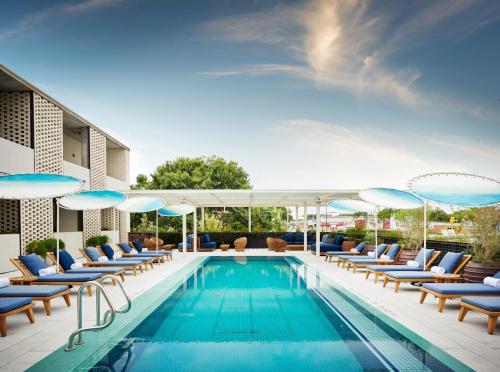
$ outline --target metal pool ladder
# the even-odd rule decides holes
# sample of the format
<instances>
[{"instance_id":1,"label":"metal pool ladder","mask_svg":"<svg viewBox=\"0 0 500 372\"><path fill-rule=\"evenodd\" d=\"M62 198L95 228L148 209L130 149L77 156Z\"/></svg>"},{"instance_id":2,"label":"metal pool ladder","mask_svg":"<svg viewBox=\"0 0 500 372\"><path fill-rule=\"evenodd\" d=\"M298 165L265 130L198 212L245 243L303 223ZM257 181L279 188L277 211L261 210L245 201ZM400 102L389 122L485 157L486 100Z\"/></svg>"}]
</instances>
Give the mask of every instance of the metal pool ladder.
<instances>
[{"instance_id":1,"label":"metal pool ladder","mask_svg":"<svg viewBox=\"0 0 500 372\"><path fill-rule=\"evenodd\" d=\"M121 278L115 275L105 275L93 281L90 281L80 286L77 295L77 320L78 328L69 337L67 346L65 351L72 351L76 349L74 345L80 345L86 343L83 339L83 333L89 331L97 331L102 330L110 326L114 321L116 314L127 313L131 307L131 301L124 288ZM83 291L88 287L96 287L96 326L83 327L83 312L82 301ZM127 303L124 309L116 309L111 301L103 284L108 279L118 284L125 298ZM101 293L109 308L101 319Z\"/></svg>"}]
</instances>

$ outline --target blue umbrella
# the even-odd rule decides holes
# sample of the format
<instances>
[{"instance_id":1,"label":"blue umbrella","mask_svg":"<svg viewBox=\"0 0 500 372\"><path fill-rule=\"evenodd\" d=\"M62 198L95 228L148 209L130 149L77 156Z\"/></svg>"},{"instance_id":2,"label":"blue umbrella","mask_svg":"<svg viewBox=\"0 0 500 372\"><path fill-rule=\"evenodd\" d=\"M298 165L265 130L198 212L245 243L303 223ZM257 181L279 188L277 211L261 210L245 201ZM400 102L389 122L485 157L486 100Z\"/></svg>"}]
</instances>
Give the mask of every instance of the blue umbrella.
<instances>
[{"instance_id":1,"label":"blue umbrella","mask_svg":"<svg viewBox=\"0 0 500 372\"><path fill-rule=\"evenodd\" d=\"M187 226L186 215L194 212L195 208L194 206L186 204L179 204L177 205L172 205L158 210L158 214L162 216L172 217L179 216L183 216L183 253L186 253L186 245ZM196 251L196 240L193 246L193 250Z\"/></svg>"}]
</instances>

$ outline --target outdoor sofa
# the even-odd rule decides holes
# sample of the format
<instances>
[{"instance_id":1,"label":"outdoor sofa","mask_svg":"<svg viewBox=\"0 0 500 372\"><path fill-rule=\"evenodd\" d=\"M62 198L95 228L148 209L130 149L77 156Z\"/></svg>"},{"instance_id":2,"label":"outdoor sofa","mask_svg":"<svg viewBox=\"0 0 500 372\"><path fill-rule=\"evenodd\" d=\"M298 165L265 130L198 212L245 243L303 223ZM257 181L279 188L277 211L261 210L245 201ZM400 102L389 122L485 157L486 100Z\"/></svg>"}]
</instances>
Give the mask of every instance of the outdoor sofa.
<instances>
[{"instance_id":1,"label":"outdoor sofa","mask_svg":"<svg viewBox=\"0 0 500 372\"><path fill-rule=\"evenodd\" d=\"M333 239L333 240L330 244L330 238L329 234L328 234L323 235L323 236L319 246L320 250L320 255L324 255L329 251L336 251L341 252L342 250L342 245L345 239L344 236L340 235L336 235ZM316 247L317 247L316 243L312 243L311 248L312 252L315 253L316 251Z\"/></svg>"}]
</instances>

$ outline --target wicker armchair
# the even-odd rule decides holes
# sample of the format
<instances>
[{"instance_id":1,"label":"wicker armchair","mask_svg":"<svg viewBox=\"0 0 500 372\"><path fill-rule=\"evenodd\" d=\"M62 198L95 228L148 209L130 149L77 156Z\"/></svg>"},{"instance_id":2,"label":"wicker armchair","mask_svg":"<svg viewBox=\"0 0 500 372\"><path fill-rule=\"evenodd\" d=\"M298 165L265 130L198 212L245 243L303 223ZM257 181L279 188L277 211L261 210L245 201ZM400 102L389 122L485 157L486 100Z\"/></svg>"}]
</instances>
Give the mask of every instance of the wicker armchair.
<instances>
[{"instance_id":1,"label":"wicker armchair","mask_svg":"<svg viewBox=\"0 0 500 372\"><path fill-rule=\"evenodd\" d=\"M268 247L269 250L279 252L285 252L287 245L286 241L282 239L268 237L266 240Z\"/></svg>"},{"instance_id":2,"label":"wicker armchair","mask_svg":"<svg viewBox=\"0 0 500 372\"><path fill-rule=\"evenodd\" d=\"M243 237L236 239L234 242L235 251L241 252L245 251L245 250L247 243L247 239L246 237Z\"/></svg>"}]
</instances>

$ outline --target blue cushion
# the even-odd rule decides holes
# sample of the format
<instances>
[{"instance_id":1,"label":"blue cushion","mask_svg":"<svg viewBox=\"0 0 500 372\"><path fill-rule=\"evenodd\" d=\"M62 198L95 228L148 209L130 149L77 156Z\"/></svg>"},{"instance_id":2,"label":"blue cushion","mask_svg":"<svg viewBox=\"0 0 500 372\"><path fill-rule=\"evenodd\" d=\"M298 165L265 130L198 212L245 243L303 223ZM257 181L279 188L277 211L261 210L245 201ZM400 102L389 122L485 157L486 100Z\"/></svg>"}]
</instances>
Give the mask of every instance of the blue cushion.
<instances>
[{"instance_id":1,"label":"blue cushion","mask_svg":"<svg viewBox=\"0 0 500 372\"><path fill-rule=\"evenodd\" d=\"M341 235L337 235L334 237L333 244L338 245L342 245L343 241L344 241L344 237Z\"/></svg>"},{"instance_id":2,"label":"blue cushion","mask_svg":"<svg viewBox=\"0 0 500 372\"><path fill-rule=\"evenodd\" d=\"M376 258L377 257L378 257L384 253L384 252L387 248L387 244L383 243L377 246L374 251L375 251Z\"/></svg>"},{"instance_id":3,"label":"blue cushion","mask_svg":"<svg viewBox=\"0 0 500 372\"><path fill-rule=\"evenodd\" d=\"M296 243L303 244L304 242L304 238L303 233L297 233L295 234L295 238L294 242Z\"/></svg>"},{"instance_id":4,"label":"blue cushion","mask_svg":"<svg viewBox=\"0 0 500 372\"><path fill-rule=\"evenodd\" d=\"M207 242L209 243L204 243L200 244L200 247L203 248L211 248L215 249L216 247L216 242Z\"/></svg>"},{"instance_id":5,"label":"blue cushion","mask_svg":"<svg viewBox=\"0 0 500 372\"><path fill-rule=\"evenodd\" d=\"M112 247L108 244L103 244L101 247L101 249L108 259L113 259L115 253Z\"/></svg>"},{"instance_id":6,"label":"blue cushion","mask_svg":"<svg viewBox=\"0 0 500 372\"><path fill-rule=\"evenodd\" d=\"M493 277L497 279L500 279L500 271L498 271Z\"/></svg>"},{"instance_id":7,"label":"blue cushion","mask_svg":"<svg viewBox=\"0 0 500 372\"><path fill-rule=\"evenodd\" d=\"M417 255L415 259L419 264L419 268L425 269L424 266L424 249L422 248ZM425 254L426 259L425 261L427 266L427 264L434 253L434 249L426 249L426 256Z\"/></svg>"},{"instance_id":8,"label":"blue cushion","mask_svg":"<svg viewBox=\"0 0 500 372\"><path fill-rule=\"evenodd\" d=\"M133 243L132 244L137 251L140 252L141 252L143 247L140 241L136 240L135 240L131 242Z\"/></svg>"},{"instance_id":9,"label":"blue cushion","mask_svg":"<svg viewBox=\"0 0 500 372\"><path fill-rule=\"evenodd\" d=\"M126 253L131 253L132 250L128 244L124 242L120 243L119 244L120 248Z\"/></svg>"},{"instance_id":10,"label":"blue cushion","mask_svg":"<svg viewBox=\"0 0 500 372\"><path fill-rule=\"evenodd\" d=\"M462 296L461 301L486 310L494 312L500 312L500 297L487 297L477 296L473 296L471 297L463 297Z\"/></svg>"},{"instance_id":11,"label":"blue cushion","mask_svg":"<svg viewBox=\"0 0 500 372\"><path fill-rule=\"evenodd\" d=\"M395 260L401 248L400 244L395 243L391 245L391 246L386 254L387 255L389 256L391 260Z\"/></svg>"},{"instance_id":12,"label":"blue cushion","mask_svg":"<svg viewBox=\"0 0 500 372\"><path fill-rule=\"evenodd\" d=\"M113 274L123 271L123 268L117 267L84 267L80 269L69 270L65 271L65 273L70 274L91 273Z\"/></svg>"},{"instance_id":13,"label":"blue cushion","mask_svg":"<svg viewBox=\"0 0 500 372\"><path fill-rule=\"evenodd\" d=\"M410 271L408 270L404 271L390 271L385 274L394 277L398 279L413 279L413 278L417 279L416 282L419 279L431 279L433 278L433 274L431 272L427 271Z\"/></svg>"},{"instance_id":14,"label":"blue cushion","mask_svg":"<svg viewBox=\"0 0 500 372\"><path fill-rule=\"evenodd\" d=\"M192 244L193 238L194 238L194 234L191 234L187 236L187 242L188 244Z\"/></svg>"},{"instance_id":15,"label":"blue cushion","mask_svg":"<svg viewBox=\"0 0 500 372\"><path fill-rule=\"evenodd\" d=\"M210 243L211 241L210 236L207 234L203 234L200 239L200 243Z\"/></svg>"},{"instance_id":16,"label":"blue cushion","mask_svg":"<svg viewBox=\"0 0 500 372\"><path fill-rule=\"evenodd\" d=\"M345 251L327 251L326 254L328 256L340 256L347 255L351 252Z\"/></svg>"},{"instance_id":17,"label":"blue cushion","mask_svg":"<svg viewBox=\"0 0 500 372\"><path fill-rule=\"evenodd\" d=\"M332 244L326 243L320 243L320 250L321 252L332 251L342 251L342 247L339 245ZM312 250L315 251L316 249L316 244L311 244ZM303 244L304 243L300 244L303 245Z\"/></svg>"},{"instance_id":18,"label":"blue cushion","mask_svg":"<svg viewBox=\"0 0 500 372\"><path fill-rule=\"evenodd\" d=\"M359 257L355 258L351 258L347 260L347 261L351 263L368 264L374 264L378 263L377 259L369 257L370 258L364 257Z\"/></svg>"},{"instance_id":19,"label":"blue cushion","mask_svg":"<svg viewBox=\"0 0 500 372\"><path fill-rule=\"evenodd\" d=\"M86 246L85 251L89 257L93 262L98 262L98 260L101 255L97 249L93 247L87 247Z\"/></svg>"},{"instance_id":20,"label":"blue cushion","mask_svg":"<svg viewBox=\"0 0 500 372\"><path fill-rule=\"evenodd\" d=\"M161 257L165 255L167 253L171 253L171 251L169 251L159 250L157 254L155 249L154 251L140 252L142 253L133 254L130 256L128 257L146 258L157 257Z\"/></svg>"},{"instance_id":21,"label":"blue cushion","mask_svg":"<svg viewBox=\"0 0 500 372\"><path fill-rule=\"evenodd\" d=\"M19 256L20 260L33 275L38 276L39 274L39 270L43 269L47 267L41 258L37 255L33 253L29 255L23 255Z\"/></svg>"},{"instance_id":22,"label":"blue cushion","mask_svg":"<svg viewBox=\"0 0 500 372\"><path fill-rule=\"evenodd\" d=\"M458 295L463 294L465 295L470 294L500 294L500 288L497 288L485 285L481 283L424 283L423 287L431 290L438 293L443 294L454 294Z\"/></svg>"},{"instance_id":23,"label":"blue cushion","mask_svg":"<svg viewBox=\"0 0 500 372\"><path fill-rule=\"evenodd\" d=\"M73 258L67 251L63 250L62 249L59 253L59 262L62 267L65 271L70 269L71 265L75 262ZM55 251L53 253L57 258L57 252Z\"/></svg>"},{"instance_id":24,"label":"blue cushion","mask_svg":"<svg viewBox=\"0 0 500 372\"><path fill-rule=\"evenodd\" d=\"M38 278L35 282L82 282L94 280L102 276L101 274L97 273L92 273L70 274L62 273L60 274L46 276Z\"/></svg>"},{"instance_id":25,"label":"blue cushion","mask_svg":"<svg viewBox=\"0 0 500 372\"><path fill-rule=\"evenodd\" d=\"M413 267L405 265L379 265L375 266L369 266L368 269L377 272L401 271L412 271L412 272L416 271L420 271L420 269Z\"/></svg>"},{"instance_id":26,"label":"blue cushion","mask_svg":"<svg viewBox=\"0 0 500 372\"><path fill-rule=\"evenodd\" d=\"M453 273L455 269L456 269L462 258L464 254L465 253L457 253L447 252L440 262L438 266L443 268L445 269L445 273Z\"/></svg>"},{"instance_id":27,"label":"blue cushion","mask_svg":"<svg viewBox=\"0 0 500 372\"><path fill-rule=\"evenodd\" d=\"M321 240L321 242L325 243L329 243L330 239L330 236L328 234L324 234Z\"/></svg>"},{"instance_id":28,"label":"blue cushion","mask_svg":"<svg viewBox=\"0 0 500 372\"><path fill-rule=\"evenodd\" d=\"M311 234L307 234L307 243L310 244L314 243L315 241L315 237Z\"/></svg>"},{"instance_id":29,"label":"blue cushion","mask_svg":"<svg viewBox=\"0 0 500 372\"><path fill-rule=\"evenodd\" d=\"M10 296L13 297L48 297L65 291L70 288L65 285L26 285L12 285L0 289L0 297L6 297Z\"/></svg>"},{"instance_id":30,"label":"blue cushion","mask_svg":"<svg viewBox=\"0 0 500 372\"><path fill-rule=\"evenodd\" d=\"M364 241L360 243L354 248L359 252L360 253L365 249L368 244L368 243Z\"/></svg>"},{"instance_id":31,"label":"blue cushion","mask_svg":"<svg viewBox=\"0 0 500 372\"><path fill-rule=\"evenodd\" d=\"M32 298L30 297L21 297L19 298L0 298L0 313L6 313L12 310L19 308L32 302Z\"/></svg>"},{"instance_id":32,"label":"blue cushion","mask_svg":"<svg viewBox=\"0 0 500 372\"><path fill-rule=\"evenodd\" d=\"M287 243L291 243L295 241L295 233L285 233L282 237Z\"/></svg>"}]
</instances>

